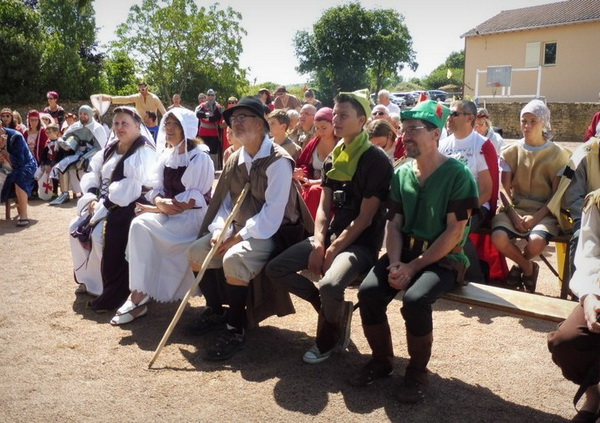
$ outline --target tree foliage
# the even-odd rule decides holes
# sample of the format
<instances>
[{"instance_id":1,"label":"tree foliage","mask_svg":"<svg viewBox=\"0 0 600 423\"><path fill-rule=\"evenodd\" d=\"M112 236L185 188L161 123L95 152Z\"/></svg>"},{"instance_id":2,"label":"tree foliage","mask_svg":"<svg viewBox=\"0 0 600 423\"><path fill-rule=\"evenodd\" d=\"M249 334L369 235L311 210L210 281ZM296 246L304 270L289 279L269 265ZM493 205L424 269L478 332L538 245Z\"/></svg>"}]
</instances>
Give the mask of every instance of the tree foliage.
<instances>
[{"instance_id":1,"label":"tree foliage","mask_svg":"<svg viewBox=\"0 0 600 423\"><path fill-rule=\"evenodd\" d=\"M158 88L158 94L163 98L168 98L174 93L180 93L185 100L194 102L198 92L213 88L223 96L239 94L247 85L245 72L239 65L239 56L242 51L241 37L247 33L239 24L242 15L230 8L219 9L217 4L211 6L198 8L194 0L144 0L141 5L132 5L126 22L120 25L117 30L118 41L112 43L112 48L122 50L138 62L141 73Z\"/></svg>"},{"instance_id":2,"label":"tree foliage","mask_svg":"<svg viewBox=\"0 0 600 423\"><path fill-rule=\"evenodd\" d=\"M448 56L444 62L431 72L428 76L423 79L424 86L428 89L437 89L446 85L454 85L458 87L462 87L464 78L464 64L465 60L464 55L464 51L460 51L458 52L453 52ZM448 76L450 72L450 78Z\"/></svg>"},{"instance_id":3,"label":"tree foliage","mask_svg":"<svg viewBox=\"0 0 600 423\"><path fill-rule=\"evenodd\" d=\"M400 14L391 9L365 10L358 2L328 9L318 21L313 25L312 32L300 31L294 37L295 51L300 63L296 70L310 74L325 97L331 97L340 91L357 89L367 87L376 90L380 89L386 78L394 78L403 66L407 65L415 70L417 66L412 48L412 40ZM373 79L372 86L369 79Z\"/></svg>"},{"instance_id":4,"label":"tree foliage","mask_svg":"<svg viewBox=\"0 0 600 423\"><path fill-rule=\"evenodd\" d=\"M9 103L33 101L43 99L46 90L57 90L62 98L79 99L86 97L99 88L99 77L103 56L96 52L96 33L94 11L90 0L1 0L0 5L0 46L4 59L0 72L0 93L2 101Z\"/></svg>"},{"instance_id":5,"label":"tree foliage","mask_svg":"<svg viewBox=\"0 0 600 423\"><path fill-rule=\"evenodd\" d=\"M39 21L39 13L30 7L26 7L21 0L3 0L0 4L0 48L3 58L0 68L0 99L4 102L10 102L16 99L23 101L30 101L35 99L34 93L38 91L40 83L39 79L43 48L44 33Z\"/></svg>"},{"instance_id":6,"label":"tree foliage","mask_svg":"<svg viewBox=\"0 0 600 423\"><path fill-rule=\"evenodd\" d=\"M42 25L46 34L45 47L42 64L42 79L46 87L59 91L61 97L79 99L87 97L100 88L100 74L102 67L103 55L97 51L95 13L90 1L76 0L45 0L38 3Z\"/></svg>"},{"instance_id":7,"label":"tree foliage","mask_svg":"<svg viewBox=\"0 0 600 423\"><path fill-rule=\"evenodd\" d=\"M110 57L106 58L104 64L104 77L102 91L111 93L114 95L129 95L138 89L137 84L136 69L134 60L121 50L114 50Z\"/></svg>"}]
</instances>

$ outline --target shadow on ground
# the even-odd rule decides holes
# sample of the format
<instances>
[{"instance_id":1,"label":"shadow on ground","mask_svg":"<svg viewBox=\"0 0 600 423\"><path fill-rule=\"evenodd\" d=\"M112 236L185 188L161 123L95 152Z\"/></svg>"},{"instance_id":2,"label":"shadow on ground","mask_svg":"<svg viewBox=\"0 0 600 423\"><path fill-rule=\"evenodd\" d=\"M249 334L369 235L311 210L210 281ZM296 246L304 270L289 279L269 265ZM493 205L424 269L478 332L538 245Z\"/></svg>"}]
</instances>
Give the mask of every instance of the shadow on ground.
<instances>
[{"instance_id":1,"label":"shadow on ground","mask_svg":"<svg viewBox=\"0 0 600 423\"><path fill-rule=\"evenodd\" d=\"M353 388L345 381L370 358L365 354L361 354L352 343L349 352L335 355L325 363L312 366L302 362L301 357L314 341L312 337L303 332L284 329L266 325L248 332L246 349L237 353L231 360L220 362L209 362L202 359L201 355L214 341L219 333L215 332L198 337L187 334L184 328L195 319L200 309L188 305L165 347L172 351L175 347L190 366L178 367L165 365L159 356L153 367L155 372L174 371L220 372L227 370L240 375L245 381L258 383L274 379L273 400L283 409L307 416L318 417L328 406L332 396L341 396L348 410L359 418L383 408L390 421L415 422L439 421L441 415L444 422L498 422L502 421L519 422L561 422L565 420L557 416L505 400L487 388L469 384L455 378L447 379L431 373L431 387L428 396L422 404L404 405L397 402L394 397L395 388L400 384L407 360L403 358L395 358L395 375L365 388ZM137 345L141 350L154 352L177 309L178 304L160 304L150 303L148 316L120 328L124 332L120 345ZM439 301L436 305L436 310L457 309L467 318L475 318L483 324L492 323L494 318L505 314L491 310L470 310L469 306L447 301ZM98 322L108 322L112 314L97 315L88 309L81 309L84 297L76 299L74 310ZM553 324L533 319L523 318L522 324L540 332L548 330Z\"/></svg>"}]
</instances>

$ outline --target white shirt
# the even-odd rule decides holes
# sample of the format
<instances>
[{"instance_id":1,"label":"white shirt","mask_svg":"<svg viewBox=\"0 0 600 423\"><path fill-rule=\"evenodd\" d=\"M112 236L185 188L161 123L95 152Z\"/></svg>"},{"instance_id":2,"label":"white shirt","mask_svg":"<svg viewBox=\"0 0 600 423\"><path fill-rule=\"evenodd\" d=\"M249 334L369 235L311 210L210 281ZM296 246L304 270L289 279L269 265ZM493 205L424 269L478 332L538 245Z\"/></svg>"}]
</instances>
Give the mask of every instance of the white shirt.
<instances>
[{"instance_id":1,"label":"white shirt","mask_svg":"<svg viewBox=\"0 0 600 423\"><path fill-rule=\"evenodd\" d=\"M453 134L441 140L438 150L446 156L455 158L469 168L476 181L478 181L478 176L480 172L488 170L488 166L482 150L483 144L488 140L473 130L466 138L458 139ZM482 205L489 209L489 201Z\"/></svg>"},{"instance_id":2,"label":"white shirt","mask_svg":"<svg viewBox=\"0 0 600 423\"><path fill-rule=\"evenodd\" d=\"M400 114L401 112L400 107L392 102L390 100L390 102L386 107L389 113L395 113Z\"/></svg>"},{"instance_id":3,"label":"white shirt","mask_svg":"<svg viewBox=\"0 0 600 423\"><path fill-rule=\"evenodd\" d=\"M586 295L591 294L600 295L600 236L600 213L597 206L593 203L589 208L582 216L581 229L574 259L576 270L570 282L569 287L576 296L580 298Z\"/></svg>"},{"instance_id":4,"label":"white shirt","mask_svg":"<svg viewBox=\"0 0 600 423\"><path fill-rule=\"evenodd\" d=\"M265 192L265 203L258 213L246 221L245 226L239 231L239 235L245 240L250 238L261 239L267 239L273 236L279 228L283 219L286 206L289 199L293 171L289 159L281 158L271 164L266 170L267 180L267 188ZM242 145L237 165L245 165L249 174L254 161L270 156L273 141L266 135L258 152L254 157L250 156ZM215 218L208 228L211 233L223 230L225 221L233 208L232 200L229 191L220 206ZM228 228L229 232L233 228Z\"/></svg>"}]
</instances>

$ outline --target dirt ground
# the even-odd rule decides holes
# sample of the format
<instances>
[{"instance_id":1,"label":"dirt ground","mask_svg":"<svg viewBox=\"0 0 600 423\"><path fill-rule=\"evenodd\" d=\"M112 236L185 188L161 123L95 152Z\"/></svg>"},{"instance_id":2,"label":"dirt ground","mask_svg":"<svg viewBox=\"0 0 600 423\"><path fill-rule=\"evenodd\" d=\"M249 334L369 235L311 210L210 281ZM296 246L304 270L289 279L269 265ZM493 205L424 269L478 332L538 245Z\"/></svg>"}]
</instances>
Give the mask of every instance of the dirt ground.
<instances>
[{"instance_id":1,"label":"dirt ground","mask_svg":"<svg viewBox=\"0 0 600 423\"><path fill-rule=\"evenodd\" d=\"M0 290L3 294L0 310L0 422L89 422L112 421L135 422L341 421L464 422L562 422L575 414L571 401L577 387L564 379L548 354L545 339L556 324L444 300L437 301L434 308L434 348L431 363L431 389L425 401L413 406L397 404L393 395L407 362L400 300L392 303L389 310L396 356L394 376L363 389L351 388L345 381L368 357L369 349L360 327L360 316L355 312L350 351L313 366L302 363L301 356L313 343L317 318L312 308L294 297L297 313L288 317L268 319L248 334L248 347L226 363L208 363L199 357L214 336L190 337L182 331L204 305L203 299L194 297L152 370L147 365L179 304L150 304L148 315L120 328L109 325L111 314L97 314L86 308L87 294L75 295L67 231L68 221L75 216L75 201L56 208L36 199L30 203L31 226L17 229L14 221L0 219ZM559 296L558 281L542 263L538 291L544 295ZM347 296L356 302L356 289L349 289ZM552 264L556 262L552 245L548 250Z\"/></svg>"}]
</instances>

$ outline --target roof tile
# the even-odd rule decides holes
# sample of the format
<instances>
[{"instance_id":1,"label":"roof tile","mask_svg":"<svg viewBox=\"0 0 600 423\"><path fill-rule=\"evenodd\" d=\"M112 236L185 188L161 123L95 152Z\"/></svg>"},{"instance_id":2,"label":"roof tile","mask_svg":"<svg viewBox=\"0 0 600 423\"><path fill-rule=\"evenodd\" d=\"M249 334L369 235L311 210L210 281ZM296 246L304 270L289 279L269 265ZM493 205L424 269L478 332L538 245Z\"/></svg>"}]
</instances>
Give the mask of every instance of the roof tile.
<instances>
[{"instance_id":1,"label":"roof tile","mask_svg":"<svg viewBox=\"0 0 600 423\"><path fill-rule=\"evenodd\" d=\"M556 26L567 24L595 21L600 21L600 0L570 0L560 2L511 10L501 12L497 15L477 26L460 37L470 37L482 35L525 30L543 27Z\"/></svg>"}]
</instances>

